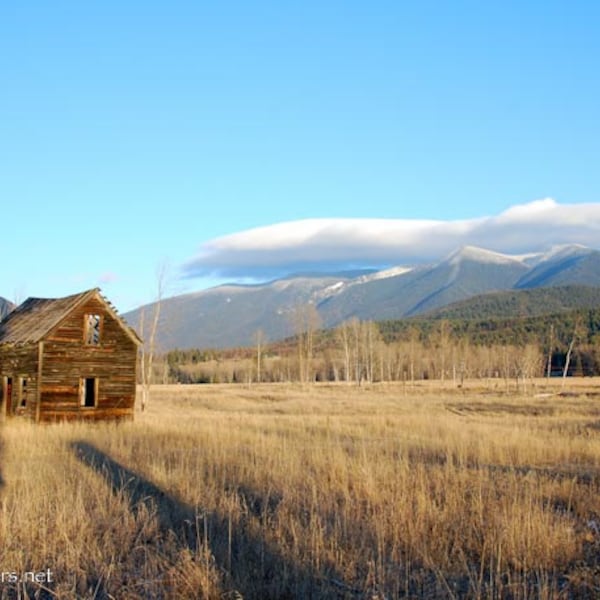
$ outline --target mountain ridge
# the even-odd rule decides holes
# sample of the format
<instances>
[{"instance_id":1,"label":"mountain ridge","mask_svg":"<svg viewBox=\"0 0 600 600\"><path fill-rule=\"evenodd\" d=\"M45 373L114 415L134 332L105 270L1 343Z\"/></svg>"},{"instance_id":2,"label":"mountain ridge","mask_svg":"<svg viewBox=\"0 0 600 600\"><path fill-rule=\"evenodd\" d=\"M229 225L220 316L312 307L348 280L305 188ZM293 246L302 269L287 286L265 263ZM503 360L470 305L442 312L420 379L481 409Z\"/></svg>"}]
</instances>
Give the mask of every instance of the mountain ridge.
<instances>
[{"instance_id":1,"label":"mountain ridge","mask_svg":"<svg viewBox=\"0 0 600 600\"><path fill-rule=\"evenodd\" d=\"M543 287L493 292L472 297L420 315L424 319L481 319L537 317L584 309L600 309L600 289L592 286L571 285L569 286Z\"/></svg>"},{"instance_id":2,"label":"mountain ridge","mask_svg":"<svg viewBox=\"0 0 600 600\"><path fill-rule=\"evenodd\" d=\"M318 313L321 327L330 328L352 317L364 320L387 320L415 316L482 295L506 291L518 292L536 288L575 286L600 287L600 251L576 245L551 248L548 252L534 252L517 255L504 254L473 246L459 248L439 261L428 265L401 265L359 275L355 272L293 275L259 284L229 284L162 300L158 348L165 350L176 348L219 348L252 345L259 330L270 342L294 334L294 315L299 306L312 305ZM127 321L135 327L139 323L141 312L152 310L152 304L123 314Z\"/></svg>"}]
</instances>

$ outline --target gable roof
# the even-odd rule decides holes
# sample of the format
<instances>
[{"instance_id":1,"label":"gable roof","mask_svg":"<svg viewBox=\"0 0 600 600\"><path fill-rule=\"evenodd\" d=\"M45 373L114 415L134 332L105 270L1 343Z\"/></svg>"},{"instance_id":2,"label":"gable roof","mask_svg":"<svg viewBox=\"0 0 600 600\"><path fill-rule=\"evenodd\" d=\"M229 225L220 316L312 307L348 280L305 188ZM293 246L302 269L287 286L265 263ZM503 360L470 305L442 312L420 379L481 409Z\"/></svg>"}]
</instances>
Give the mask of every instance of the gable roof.
<instances>
[{"instance_id":1,"label":"gable roof","mask_svg":"<svg viewBox=\"0 0 600 600\"><path fill-rule=\"evenodd\" d=\"M0 323L0 344L7 343L15 344L24 343L35 343L40 341L75 308L93 297L98 297L110 314L120 325L131 340L138 345L142 343L135 331L125 323L112 306L100 293L100 288L94 288L77 294L58 299L40 298L29 298L10 313Z\"/></svg>"}]
</instances>

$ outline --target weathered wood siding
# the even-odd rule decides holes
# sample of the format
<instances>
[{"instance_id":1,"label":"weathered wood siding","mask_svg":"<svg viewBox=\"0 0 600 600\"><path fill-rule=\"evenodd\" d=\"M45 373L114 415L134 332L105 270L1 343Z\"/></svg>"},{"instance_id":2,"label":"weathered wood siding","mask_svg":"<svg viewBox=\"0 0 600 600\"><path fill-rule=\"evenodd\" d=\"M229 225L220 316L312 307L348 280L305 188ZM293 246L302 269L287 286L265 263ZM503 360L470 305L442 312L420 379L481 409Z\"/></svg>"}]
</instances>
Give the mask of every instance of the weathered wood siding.
<instances>
[{"instance_id":1,"label":"weathered wood siding","mask_svg":"<svg viewBox=\"0 0 600 600\"><path fill-rule=\"evenodd\" d=\"M37 394L38 374L38 344L0 344L0 375L2 379L0 383L0 393L2 397L0 401L0 415L11 415L20 414L34 418ZM4 380L7 376L12 379L12 393L11 398L4 398ZM25 390L21 390L22 379L26 380ZM21 407L21 399L25 399L25 407Z\"/></svg>"},{"instance_id":2,"label":"weathered wood siding","mask_svg":"<svg viewBox=\"0 0 600 600\"><path fill-rule=\"evenodd\" d=\"M99 300L93 298L73 311L46 336L44 343L40 413L40 420L55 420L75 418L92 419L103 419L132 417L135 399L137 346ZM98 378L98 384L95 408L80 406L80 378ZM89 314L102 315L99 345L85 344L85 317Z\"/></svg>"}]
</instances>

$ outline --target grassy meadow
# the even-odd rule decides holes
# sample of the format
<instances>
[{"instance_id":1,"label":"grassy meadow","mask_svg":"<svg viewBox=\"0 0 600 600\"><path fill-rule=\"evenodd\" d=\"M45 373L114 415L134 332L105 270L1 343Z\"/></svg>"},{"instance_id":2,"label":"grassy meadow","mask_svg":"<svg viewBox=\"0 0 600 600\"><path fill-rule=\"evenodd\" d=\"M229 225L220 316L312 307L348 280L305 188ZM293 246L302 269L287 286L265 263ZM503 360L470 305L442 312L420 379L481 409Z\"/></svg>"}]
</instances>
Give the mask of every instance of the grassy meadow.
<instances>
[{"instance_id":1,"label":"grassy meadow","mask_svg":"<svg viewBox=\"0 0 600 600\"><path fill-rule=\"evenodd\" d=\"M340 598L370 599L417 598L600 598L600 380L571 378L561 393L561 381L537 381L515 390L480 381L459 388L432 382L415 385L252 385L156 386L147 410L128 423L91 425L72 423L38 426L12 419L0 429L0 598L196 598L219 599Z\"/></svg>"}]
</instances>

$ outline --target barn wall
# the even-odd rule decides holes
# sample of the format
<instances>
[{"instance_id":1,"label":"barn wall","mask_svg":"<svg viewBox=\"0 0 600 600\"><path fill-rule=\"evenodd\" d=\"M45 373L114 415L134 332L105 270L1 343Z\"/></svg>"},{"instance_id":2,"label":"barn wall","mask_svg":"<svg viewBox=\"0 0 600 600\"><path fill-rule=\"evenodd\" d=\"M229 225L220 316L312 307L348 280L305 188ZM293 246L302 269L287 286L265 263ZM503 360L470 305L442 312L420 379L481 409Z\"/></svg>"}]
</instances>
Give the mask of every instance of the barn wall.
<instances>
[{"instance_id":1,"label":"barn wall","mask_svg":"<svg viewBox=\"0 0 600 600\"><path fill-rule=\"evenodd\" d=\"M94 298L72 311L45 339L42 366L42 380L40 414L40 420L66 419L70 418L101 419L127 417L133 416L136 385L136 367L137 347L99 299ZM95 408L80 407L80 378L98 378L98 390ZM84 323L86 314L98 314L102 316L99 345L87 345L84 340Z\"/></svg>"},{"instance_id":2,"label":"barn wall","mask_svg":"<svg viewBox=\"0 0 600 600\"><path fill-rule=\"evenodd\" d=\"M34 419L38 382L38 344L24 344L16 345L3 343L0 347L0 375L2 379L0 383L0 415L13 414L26 415ZM12 393L11 398L5 398L7 376L12 378ZM21 400L25 400L25 407L21 406ZM26 385L21 384L26 380Z\"/></svg>"}]
</instances>

